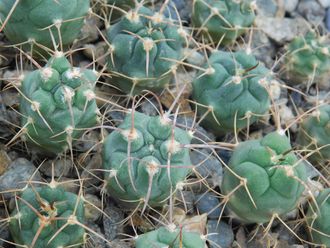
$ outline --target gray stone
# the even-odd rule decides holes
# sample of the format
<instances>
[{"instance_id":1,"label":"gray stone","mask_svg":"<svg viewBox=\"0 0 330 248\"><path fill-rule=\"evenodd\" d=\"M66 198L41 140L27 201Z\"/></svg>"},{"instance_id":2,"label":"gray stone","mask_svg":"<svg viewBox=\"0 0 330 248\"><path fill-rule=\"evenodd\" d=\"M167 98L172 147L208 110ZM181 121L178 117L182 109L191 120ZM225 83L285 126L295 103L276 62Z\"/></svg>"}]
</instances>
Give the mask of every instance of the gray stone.
<instances>
[{"instance_id":1,"label":"gray stone","mask_svg":"<svg viewBox=\"0 0 330 248\"><path fill-rule=\"evenodd\" d=\"M330 6L330 0L318 0L318 1L322 6L324 8L329 8Z\"/></svg>"},{"instance_id":2,"label":"gray stone","mask_svg":"<svg viewBox=\"0 0 330 248\"><path fill-rule=\"evenodd\" d=\"M207 238L209 241L209 247L212 248L219 248L219 246L222 248L230 248L234 240L234 234L232 228L226 223L222 221L218 222L217 220L209 220L207 224L207 231L208 235Z\"/></svg>"},{"instance_id":3,"label":"gray stone","mask_svg":"<svg viewBox=\"0 0 330 248\"><path fill-rule=\"evenodd\" d=\"M119 222L122 222L124 218L124 213L118 208L117 208L111 204L104 209L103 221L103 225L105 234L105 238L110 241L114 240L117 236L119 233L123 233L123 225Z\"/></svg>"},{"instance_id":4,"label":"gray stone","mask_svg":"<svg viewBox=\"0 0 330 248\"><path fill-rule=\"evenodd\" d=\"M102 204L101 200L95 195L87 194L84 196L85 202L84 200L85 210L85 216L86 220L94 222L98 220L100 217L102 213Z\"/></svg>"},{"instance_id":5,"label":"gray stone","mask_svg":"<svg viewBox=\"0 0 330 248\"><path fill-rule=\"evenodd\" d=\"M151 116L155 116L158 115L158 111L159 105L157 101L153 98L152 99L148 98L148 100L144 100L141 104L141 112L142 112L147 115Z\"/></svg>"},{"instance_id":6,"label":"gray stone","mask_svg":"<svg viewBox=\"0 0 330 248\"><path fill-rule=\"evenodd\" d=\"M44 163L40 168L40 172L41 172L47 176L50 177L54 176L55 177L65 176L65 177L69 176L69 174L72 168L72 161L69 159L61 159L59 160L49 160ZM54 169L53 171L52 166ZM54 175L51 174L54 173Z\"/></svg>"},{"instance_id":7,"label":"gray stone","mask_svg":"<svg viewBox=\"0 0 330 248\"><path fill-rule=\"evenodd\" d=\"M0 192L10 191L14 192L19 190L25 187L27 183L27 181L33 179L33 181L40 181L41 177L39 171L36 171L36 168L31 162L24 158L19 158L15 160L9 165L9 166L8 170L1 176L0 177ZM5 199L9 199L12 195L11 193L3 193L3 195ZM34 176L35 177L31 178L33 174Z\"/></svg>"},{"instance_id":8,"label":"gray stone","mask_svg":"<svg viewBox=\"0 0 330 248\"><path fill-rule=\"evenodd\" d=\"M257 15L270 17L274 17L275 16L278 9L278 8L277 4L275 0L258 0L256 1L257 7Z\"/></svg>"},{"instance_id":9,"label":"gray stone","mask_svg":"<svg viewBox=\"0 0 330 248\"><path fill-rule=\"evenodd\" d=\"M285 11L290 12L294 12L297 7L297 6L299 2L299 0L284 0L284 7Z\"/></svg>"},{"instance_id":10,"label":"gray stone","mask_svg":"<svg viewBox=\"0 0 330 248\"><path fill-rule=\"evenodd\" d=\"M301 0L299 3L297 10L299 14L300 13L303 16L310 22L314 25L316 26L322 23L322 22L325 17L326 11L317 1L313 0Z\"/></svg>"},{"instance_id":11,"label":"gray stone","mask_svg":"<svg viewBox=\"0 0 330 248\"><path fill-rule=\"evenodd\" d=\"M222 211L223 206L221 204L220 206L219 196L212 192L208 192L206 193L197 195L195 198L195 204L199 214L202 214L207 213L209 219L217 219L219 218Z\"/></svg>"}]
</instances>

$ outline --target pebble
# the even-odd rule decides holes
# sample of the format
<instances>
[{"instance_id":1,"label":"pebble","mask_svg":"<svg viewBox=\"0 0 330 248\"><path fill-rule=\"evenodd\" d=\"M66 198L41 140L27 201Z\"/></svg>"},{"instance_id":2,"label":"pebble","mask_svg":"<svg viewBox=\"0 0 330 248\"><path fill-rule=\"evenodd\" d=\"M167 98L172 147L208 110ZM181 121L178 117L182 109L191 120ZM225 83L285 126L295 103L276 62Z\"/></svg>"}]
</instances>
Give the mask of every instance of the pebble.
<instances>
[{"instance_id":1,"label":"pebble","mask_svg":"<svg viewBox=\"0 0 330 248\"><path fill-rule=\"evenodd\" d=\"M75 142L74 146L75 150L77 150L80 152L95 152L97 149L97 144L99 144L99 132L93 130L86 133L77 141Z\"/></svg>"},{"instance_id":2,"label":"pebble","mask_svg":"<svg viewBox=\"0 0 330 248\"><path fill-rule=\"evenodd\" d=\"M195 205L197 209L199 214L203 214L206 213L209 219L218 219L220 216L223 207L224 206L220 205L219 196L212 192L207 192L207 193L196 195Z\"/></svg>"},{"instance_id":3,"label":"pebble","mask_svg":"<svg viewBox=\"0 0 330 248\"><path fill-rule=\"evenodd\" d=\"M105 233L105 238L110 241L114 240L117 236L119 233L123 233L123 227L120 223L124 218L124 214L120 209L116 207L112 204L111 204L104 209L103 224L104 229Z\"/></svg>"},{"instance_id":4,"label":"pebble","mask_svg":"<svg viewBox=\"0 0 330 248\"><path fill-rule=\"evenodd\" d=\"M0 176L0 192L17 190L15 191L17 191L25 187L28 180L34 179L32 180L35 181L41 181L41 177L39 171L36 171L36 168L31 162L24 158L19 158L15 160L9 165L9 166L7 170L4 174ZM7 193L3 193L3 198L8 199L13 195L8 193ZM33 174L33 178L31 178L32 176Z\"/></svg>"},{"instance_id":5,"label":"pebble","mask_svg":"<svg viewBox=\"0 0 330 248\"><path fill-rule=\"evenodd\" d=\"M85 210L85 216L86 220L93 222L97 221L100 217L102 213L102 204L101 200L95 195L87 194L84 196L85 202L84 200Z\"/></svg>"},{"instance_id":6,"label":"pebble","mask_svg":"<svg viewBox=\"0 0 330 248\"><path fill-rule=\"evenodd\" d=\"M322 6L324 8L329 8L330 6L330 0L318 0L318 1Z\"/></svg>"},{"instance_id":7,"label":"pebble","mask_svg":"<svg viewBox=\"0 0 330 248\"><path fill-rule=\"evenodd\" d=\"M277 4L275 0L258 0L256 1L257 9L257 15L264 16L269 16L267 17L273 16L273 17L275 16L278 9L278 8Z\"/></svg>"},{"instance_id":8,"label":"pebble","mask_svg":"<svg viewBox=\"0 0 330 248\"><path fill-rule=\"evenodd\" d=\"M194 211L194 207L195 197L194 192L190 191L182 190L184 191L177 191L177 198L180 203L178 203L178 207L184 208L186 213L193 213Z\"/></svg>"},{"instance_id":9,"label":"pebble","mask_svg":"<svg viewBox=\"0 0 330 248\"><path fill-rule=\"evenodd\" d=\"M222 248L230 248L234 240L234 234L232 228L226 223L222 221L218 222L217 220L209 220L207 224L207 234L208 232L207 240L209 240L209 248L219 248L219 246Z\"/></svg>"},{"instance_id":10,"label":"pebble","mask_svg":"<svg viewBox=\"0 0 330 248\"><path fill-rule=\"evenodd\" d=\"M4 174L6 171L11 162L11 160L7 153L5 153L7 152L1 149L0 152L0 176Z\"/></svg>"},{"instance_id":11,"label":"pebble","mask_svg":"<svg viewBox=\"0 0 330 248\"><path fill-rule=\"evenodd\" d=\"M69 176L71 170L73 166L72 161L69 159L61 159L57 160L47 160L40 168L40 172L41 172L47 176L50 177L55 176L53 177ZM51 174L55 173L54 174L54 175Z\"/></svg>"},{"instance_id":12,"label":"pebble","mask_svg":"<svg viewBox=\"0 0 330 248\"><path fill-rule=\"evenodd\" d=\"M309 22L316 26L317 26L322 23L326 13L325 9L316 1L314 0L300 0L297 10L297 12L307 19Z\"/></svg>"},{"instance_id":13,"label":"pebble","mask_svg":"<svg viewBox=\"0 0 330 248\"><path fill-rule=\"evenodd\" d=\"M299 1L300 0L284 0L284 7L285 11L290 12L294 12L296 9L298 5Z\"/></svg>"},{"instance_id":14,"label":"pebble","mask_svg":"<svg viewBox=\"0 0 330 248\"><path fill-rule=\"evenodd\" d=\"M330 9L329 7L326 11L325 25L328 31L330 31Z\"/></svg>"},{"instance_id":15,"label":"pebble","mask_svg":"<svg viewBox=\"0 0 330 248\"><path fill-rule=\"evenodd\" d=\"M147 115L151 116L155 116L159 114L158 109L159 109L159 105L157 101L153 98L151 99L145 100L141 103L140 108L141 108L141 112Z\"/></svg>"},{"instance_id":16,"label":"pebble","mask_svg":"<svg viewBox=\"0 0 330 248\"><path fill-rule=\"evenodd\" d=\"M165 9L164 13L164 17L165 16L174 20L181 20L184 23L189 23L192 10L192 2L194 1L176 0L170 0L169 3ZM177 14L178 13L179 13L180 19L179 18Z\"/></svg>"}]
</instances>

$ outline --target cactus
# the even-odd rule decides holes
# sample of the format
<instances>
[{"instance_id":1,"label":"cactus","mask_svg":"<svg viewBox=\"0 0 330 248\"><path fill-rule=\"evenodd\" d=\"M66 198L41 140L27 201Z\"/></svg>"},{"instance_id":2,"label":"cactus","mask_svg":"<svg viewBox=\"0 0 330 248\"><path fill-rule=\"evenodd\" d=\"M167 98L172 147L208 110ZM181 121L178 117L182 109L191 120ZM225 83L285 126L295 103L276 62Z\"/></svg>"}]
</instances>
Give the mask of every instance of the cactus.
<instances>
[{"instance_id":1,"label":"cactus","mask_svg":"<svg viewBox=\"0 0 330 248\"><path fill-rule=\"evenodd\" d=\"M23 1L19 1L6 26L5 25L4 33L9 40L15 43L25 43L30 40L33 40L37 43L52 49L54 45L51 37L50 30L57 44L68 45L76 39L83 25L84 19L88 12L90 7L89 0L25 0ZM13 6L15 1L11 0L0 0L0 19L3 23ZM31 46L24 46L28 49L31 49Z\"/></svg>"},{"instance_id":2,"label":"cactus","mask_svg":"<svg viewBox=\"0 0 330 248\"><path fill-rule=\"evenodd\" d=\"M192 21L195 28L198 28L205 38L219 44L220 40L222 45L227 45L233 43L236 39L247 31L249 27L253 24L255 17L254 11L255 7L255 3L248 0L194 0L193 6Z\"/></svg>"},{"instance_id":3,"label":"cactus","mask_svg":"<svg viewBox=\"0 0 330 248\"><path fill-rule=\"evenodd\" d=\"M303 37L297 37L290 43L288 45L286 49L287 53L284 66L285 70L285 76L288 80L288 84L298 84L302 83L309 84L313 82L317 83L320 87L325 88L329 88L330 64L330 47L325 37L321 37L316 34L316 32L310 31Z\"/></svg>"},{"instance_id":4,"label":"cactus","mask_svg":"<svg viewBox=\"0 0 330 248\"><path fill-rule=\"evenodd\" d=\"M304 163L298 162L297 158L293 152L289 140L285 135L278 132L273 132L258 140L252 140L240 143L236 148L229 162L229 169L225 170L221 189L224 194L228 195L228 206L234 215L243 222L250 223L264 223L269 221L276 215L280 216L287 213L295 208L304 189L304 182L306 178Z\"/></svg>"},{"instance_id":5,"label":"cactus","mask_svg":"<svg viewBox=\"0 0 330 248\"><path fill-rule=\"evenodd\" d=\"M311 161L317 163L317 162L322 163L330 160L330 105L326 104L321 106L316 110L302 122L298 133L297 142L302 147L307 150L307 154L308 153L314 152L307 157Z\"/></svg>"},{"instance_id":6,"label":"cactus","mask_svg":"<svg viewBox=\"0 0 330 248\"><path fill-rule=\"evenodd\" d=\"M84 243L85 230L75 222L83 223L84 219L84 206L82 200L74 194L66 191L60 187L48 185L39 187L26 187L17 199L16 207L11 214L9 228L12 236L18 247L31 247L38 248L79 247Z\"/></svg>"},{"instance_id":7,"label":"cactus","mask_svg":"<svg viewBox=\"0 0 330 248\"><path fill-rule=\"evenodd\" d=\"M269 70L259 63L253 56L241 51L233 53L214 51L205 66L205 70L199 73L193 83L193 99L200 105L205 105L197 108L200 115L206 114L206 111L209 111L204 120L205 126L210 129L216 134L221 135L236 128L244 128L258 120L260 115L264 114L268 111L270 103L269 95L266 89L271 79Z\"/></svg>"},{"instance_id":8,"label":"cactus","mask_svg":"<svg viewBox=\"0 0 330 248\"><path fill-rule=\"evenodd\" d=\"M330 187L320 192L316 199L317 207L314 202L311 202L306 216L307 218L308 227L310 234L312 242L316 244L323 245L322 247L330 248Z\"/></svg>"},{"instance_id":9,"label":"cactus","mask_svg":"<svg viewBox=\"0 0 330 248\"><path fill-rule=\"evenodd\" d=\"M108 61L108 68L113 74L110 82L126 93L138 94L143 90L148 90L157 91L161 90L169 84L173 74L176 70L178 64L178 60L182 59L183 47L183 37L185 33L182 28L177 28L170 19L166 19L161 13L153 13L149 8L141 7L137 9L129 11L119 22L111 26L107 31L108 41L111 45L110 49L112 53Z\"/></svg>"},{"instance_id":10,"label":"cactus","mask_svg":"<svg viewBox=\"0 0 330 248\"><path fill-rule=\"evenodd\" d=\"M175 228L171 227L162 227L154 231L149 232L139 236L136 241L136 248L148 248L146 247L159 248L169 247L176 248L202 248L206 247L205 240L200 234L192 232L185 231L184 229Z\"/></svg>"},{"instance_id":11,"label":"cactus","mask_svg":"<svg viewBox=\"0 0 330 248\"><path fill-rule=\"evenodd\" d=\"M172 127L171 120L165 117L156 116L151 117L135 111L134 113L128 114L123 123L119 126L119 130L111 133L106 139L104 145L103 154L104 168L107 170L106 177L108 191L111 196L115 198L124 206L134 205L135 206L143 201L150 206L161 206L171 193L171 189L175 190L186 177L190 170L189 167L191 163L189 155L189 149L182 146L190 143L191 136L188 132L176 127Z\"/></svg>"},{"instance_id":12,"label":"cactus","mask_svg":"<svg viewBox=\"0 0 330 248\"><path fill-rule=\"evenodd\" d=\"M60 53L50 59L47 65L43 68L34 71L27 75L22 82L21 93L20 111L22 115L22 125L29 143L34 144L43 151L55 154L66 151L71 145L72 141L79 138L87 128L91 127L97 123L97 116L98 110L96 104L94 91L94 85L97 79L97 75L94 71L72 67L67 59Z\"/></svg>"}]
</instances>

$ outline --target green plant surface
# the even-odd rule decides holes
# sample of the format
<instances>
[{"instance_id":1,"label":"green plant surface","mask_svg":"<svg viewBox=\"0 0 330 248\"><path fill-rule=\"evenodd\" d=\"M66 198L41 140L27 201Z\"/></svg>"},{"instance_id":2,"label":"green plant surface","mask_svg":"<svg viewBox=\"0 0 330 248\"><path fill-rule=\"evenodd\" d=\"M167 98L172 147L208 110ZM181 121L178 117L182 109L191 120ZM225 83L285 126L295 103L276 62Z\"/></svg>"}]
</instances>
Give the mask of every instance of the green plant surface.
<instances>
[{"instance_id":1,"label":"green plant surface","mask_svg":"<svg viewBox=\"0 0 330 248\"><path fill-rule=\"evenodd\" d=\"M314 202L311 202L306 216L309 230L311 237L311 241L316 244L321 245L328 248L330 247L330 189L328 188L322 191L321 191L319 195L317 196L316 201L317 207Z\"/></svg>"},{"instance_id":2,"label":"green plant surface","mask_svg":"<svg viewBox=\"0 0 330 248\"><path fill-rule=\"evenodd\" d=\"M304 189L304 182L306 179L306 174L304 164L299 162L292 150L289 140L285 135L278 132L272 132L261 139L242 142L236 148L229 162L229 169L225 169L221 190L225 195L229 195L227 206L237 218L246 223L256 223L261 224L269 221L276 215L280 216L289 212L295 208ZM246 187L243 185L246 181Z\"/></svg>"},{"instance_id":3,"label":"green plant surface","mask_svg":"<svg viewBox=\"0 0 330 248\"><path fill-rule=\"evenodd\" d=\"M25 247L43 248L74 247L80 247L84 242L84 238L85 232L83 227L73 223L76 221L83 223L84 219L84 208L83 201L75 194L66 191L60 187L41 186L43 187L27 187L20 195L17 199L15 208L10 217L9 229L14 240L18 248L25 244ZM71 219L75 221L70 222Z\"/></svg>"},{"instance_id":4,"label":"green plant surface","mask_svg":"<svg viewBox=\"0 0 330 248\"><path fill-rule=\"evenodd\" d=\"M165 200L169 198L172 190L175 191L177 186L184 181L187 175L190 171L191 163L189 153L189 149L182 146L190 143L191 137L189 133L182 129L172 126L171 120L158 116L151 117L135 111L134 113L128 114L123 123L119 126L117 131L112 132L106 139L104 143L103 154L103 165L107 172L105 177L109 195L118 200L122 205L135 206L143 202L151 206L159 206L165 204Z\"/></svg>"},{"instance_id":5,"label":"green plant surface","mask_svg":"<svg viewBox=\"0 0 330 248\"><path fill-rule=\"evenodd\" d=\"M194 27L199 29L199 33L203 34L205 38L219 44L220 40L222 45L227 45L232 43L249 29L253 24L255 17L254 9L255 7L252 1L248 0L242 0L238 1L234 0L194 0L193 6L192 19Z\"/></svg>"},{"instance_id":6,"label":"green plant surface","mask_svg":"<svg viewBox=\"0 0 330 248\"><path fill-rule=\"evenodd\" d=\"M165 227L162 227L154 231L149 232L139 236L136 241L136 248L148 248L146 247L159 248L169 247L174 248L202 248L206 247L205 239L202 238L200 234L192 232L188 232L183 229L177 228L173 230Z\"/></svg>"},{"instance_id":7,"label":"green plant surface","mask_svg":"<svg viewBox=\"0 0 330 248\"><path fill-rule=\"evenodd\" d=\"M266 114L270 105L270 100L267 87L271 80L270 71L257 61L254 56L243 51L239 51L234 53L229 52L215 51L210 56L204 66L204 70L199 73L193 83L193 92L192 99L197 102L199 116L203 116L208 110L208 113L203 122L204 126L213 131L216 135L221 135L234 130L244 128L258 120L260 116Z\"/></svg>"},{"instance_id":8,"label":"green plant surface","mask_svg":"<svg viewBox=\"0 0 330 248\"><path fill-rule=\"evenodd\" d=\"M48 63L45 67L30 73L24 78L20 91L21 91L20 111L22 115L22 125L28 142L36 146L41 150L50 153L57 154L65 151L71 147L73 141L79 138L89 128L94 126L97 122L97 114L98 110L95 99L94 88L97 79L97 75L94 71L71 66L68 60L62 54L58 54L50 59Z\"/></svg>"},{"instance_id":9,"label":"green plant surface","mask_svg":"<svg viewBox=\"0 0 330 248\"><path fill-rule=\"evenodd\" d=\"M16 44L23 43L33 39L37 43L54 50L54 45L50 33L51 32L57 45L62 42L62 45L69 45L76 39L83 25L86 16L90 7L90 1L88 0L20 0L5 27L4 32L7 38L12 42ZM16 2L12 0L0 0L0 20L3 22ZM26 45L26 49L31 49L31 46Z\"/></svg>"},{"instance_id":10,"label":"green plant surface","mask_svg":"<svg viewBox=\"0 0 330 248\"><path fill-rule=\"evenodd\" d=\"M170 82L178 64L178 61L182 59L184 42L183 35L184 31L171 21L160 14L156 13L145 7L140 7L139 9L131 10L117 23L111 26L107 31L108 42L111 44L111 49L112 53L108 60L108 69L113 74L110 82L124 92L132 94L137 94L144 90L159 91L165 88Z\"/></svg>"}]
</instances>

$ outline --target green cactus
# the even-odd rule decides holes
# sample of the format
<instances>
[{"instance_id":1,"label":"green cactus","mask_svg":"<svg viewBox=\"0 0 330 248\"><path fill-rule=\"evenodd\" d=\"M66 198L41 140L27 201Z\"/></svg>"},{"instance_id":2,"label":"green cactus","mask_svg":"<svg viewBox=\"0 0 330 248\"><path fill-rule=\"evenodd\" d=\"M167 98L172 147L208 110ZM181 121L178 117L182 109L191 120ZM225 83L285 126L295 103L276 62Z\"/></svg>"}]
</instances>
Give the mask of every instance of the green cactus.
<instances>
[{"instance_id":1,"label":"green cactus","mask_svg":"<svg viewBox=\"0 0 330 248\"><path fill-rule=\"evenodd\" d=\"M97 116L98 110L95 99L94 88L97 78L96 72L91 70L72 67L67 59L60 53L51 58L45 67L34 71L27 75L22 82L21 93L20 111L22 115L22 125L24 128L27 140L43 151L55 154L66 151L70 147L73 140L77 139L85 132L87 128L91 127L97 123Z\"/></svg>"},{"instance_id":2,"label":"green cactus","mask_svg":"<svg viewBox=\"0 0 330 248\"><path fill-rule=\"evenodd\" d=\"M159 91L168 85L178 65L178 60L182 59L184 41L183 37L185 33L182 29L177 27L170 19L166 19L162 14L152 12L149 8L141 7L139 9L131 10L117 23L111 26L107 31L108 39L112 53L108 61L108 68L113 75L110 82L126 93L138 94L143 90Z\"/></svg>"},{"instance_id":3,"label":"green cactus","mask_svg":"<svg viewBox=\"0 0 330 248\"><path fill-rule=\"evenodd\" d=\"M205 239L201 235L197 233L185 231L184 229L168 227L162 227L154 231L149 232L139 236L136 241L136 248L145 248L149 247L156 248L162 248L166 247L177 248L202 248L206 247Z\"/></svg>"},{"instance_id":4,"label":"green cactus","mask_svg":"<svg viewBox=\"0 0 330 248\"><path fill-rule=\"evenodd\" d=\"M204 67L206 70L199 73L193 83L193 99L200 105L197 109L199 114L202 115L209 111L204 121L205 126L210 129L216 134L221 135L229 131L233 131L235 127L238 129L246 127L259 119L259 117L267 112L270 104L269 95L266 89L271 79L269 70L259 63L253 56L241 51L233 53L216 51L212 53Z\"/></svg>"},{"instance_id":5,"label":"green cactus","mask_svg":"<svg viewBox=\"0 0 330 248\"><path fill-rule=\"evenodd\" d=\"M255 9L255 4L250 0L194 0L193 6L192 19L193 25L200 30L204 37L216 43L221 41L221 45L227 45L233 43L240 36L246 32L253 23L255 18L254 7Z\"/></svg>"},{"instance_id":6,"label":"green cactus","mask_svg":"<svg viewBox=\"0 0 330 248\"><path fill-rule=\"evenodd\" d=\"M306 216L307 218L308 228L311 236L312 242L316 244L323 245L322 247L330 248L330 188L328 188L322 191L321 191L319 195L317 196L316 201L317 207L314 201L310 205Z\"/></svg>"},{"instance_id":7,"label":"green cactus","mask_svg":"<svg viewBox=\"0 0 330 248\"><path fill-rule=\"evenodd\" d=\"M125 206L135 206L143 201L150 206L161 206L171 193L171 189L175 190L178 185L185 179L190 170L191 163L188 148L180 147L190 143L191 135L187 132L177 127L173 128L170 120L164 117L157 116L151 117L135 111L134 113L128 114L123 123L119 126L118 130L111 133L105 140L103 151L103 166L107 170L106 177L107 185L109 194Z\"/></svg>"},{"instance_id":8,"label":"green cactus","mask_svg":"<svg viewBox=\"0 0 330 248\"><path fill-rule=\"evenodd\" d=\"M288 44L287 49L287 54L285 57L285 61L284 66L286 70L285 77L288 78L288 83L295 84L305 83L306 84L314 82L323 88L329 88L330 64L330 47L328 42L325 37L320 37L314 32L310 31L303 37L296 37L292 42Z\"/></svg>"},{"instance_id":9,"label":"green cactus","mask_svg":"<svg viewBox=\"0 0 330 248\"><path fill-rule=\"evenodd\" d=\"M37 248L80 247L84 242L85 230L75 222L83 223L84 219L84 208L83 201L75 194L66 191L60 187L56 186L52 187L50 185L39 187L26 187L17 199L17 203L15 208L11 214L9 226L10 231L13 238L18 247L32 247Z\"/></svg>"},{"instance_id":10,"label":"green cactus","mask_svg":"<svg viewBox=\"0 0 330 248\"><path fill-rule=\"evenodd\" d=\"M322 163L330 160L330 105L326 104L319 107L306 118L302 122L298 133L297 142L302 147L307 150L306 154L313 152L313 154L307 158L313 162L318 163L316 162Z\"/></svg>"},{"instance_id":11,"label":"green cactus","mask_svg":"<svg viewBox=\"0 0 330 248\"><path fill-rule=\"evenodd\" d=\"M4 32L7 38L14 43L23 43L32 39L37 43L52 49L54 48L50 33L51 30L57 45L61 41L62 45L68 45L76 39L83 25L84 19L88 12L90 5L89 0L20 0L17 5L6 26L5 27ZM0 0L0 19L3 23L9 13L15 2L12 0ZM31 49L31 45L25 45L26 49ZM50 32L48 27L51 26Z\"/></svg>"},{"instance_id":12,"label":"green cactus","mask_svg":"<svg viewBox=\"0 0 330 248\"><path fill-rule=\"evenodd\" d=\"M229 169L225 170L221 189L223 193L229 196L227 205L234 215L243 222L250 223L264 223L270 221L275 214L282 215L287 213L295 208L304 189L304 182L306 179L306 174L304 164L299 162L292 150L289 140L285 135L278 132L273 132L258 140L253 140L240 143L236 148L229 162ZM243 186L246 181L246 187Z\"/></svg>"}]
</instances>

